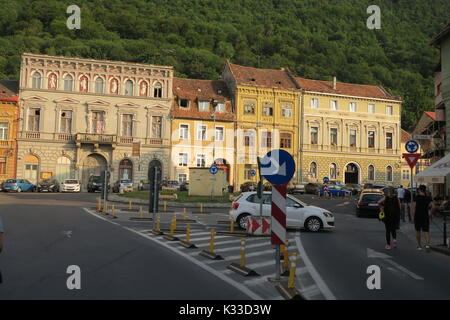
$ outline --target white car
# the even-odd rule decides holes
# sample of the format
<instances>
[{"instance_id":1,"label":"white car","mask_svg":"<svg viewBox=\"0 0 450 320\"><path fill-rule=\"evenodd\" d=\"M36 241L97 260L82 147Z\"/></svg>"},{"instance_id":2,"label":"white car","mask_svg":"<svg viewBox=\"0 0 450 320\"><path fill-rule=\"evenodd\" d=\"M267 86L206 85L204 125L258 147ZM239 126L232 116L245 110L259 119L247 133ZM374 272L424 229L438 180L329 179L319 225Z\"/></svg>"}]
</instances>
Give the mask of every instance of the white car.
<instances>
[{"instance_id":1,"label":"white car","mask_svg":"<svg viewBox=\"0 0 450 320\"><path fill-rule=\"evenodd\" d=\"M299 229L304 228L309 231L316 232L322 229L334 229L334 216L330 211L314 206L310 206L287 194L286 205L287 214L286 221L287 227L290 228ZM257 196L257 192L243 192L232 204L232 208L229 213L233 220L237 222L238 226L242 229L246 229L247 219L250 216L260 216L260 200ZM271 215L271 192L264 192L263 197L263 216L270 217Z\"/></svg>"},{"instance_id":2,"label":"white car","mask_svg":"<svg viewBox=\"0 0 450 320\"><path fill-rule=\"evenodd\" d=\"M81 187L79 181L75 179L65 179L60 185L60 191L63 192L80 192Z\"/></svg>"}]
</instances>

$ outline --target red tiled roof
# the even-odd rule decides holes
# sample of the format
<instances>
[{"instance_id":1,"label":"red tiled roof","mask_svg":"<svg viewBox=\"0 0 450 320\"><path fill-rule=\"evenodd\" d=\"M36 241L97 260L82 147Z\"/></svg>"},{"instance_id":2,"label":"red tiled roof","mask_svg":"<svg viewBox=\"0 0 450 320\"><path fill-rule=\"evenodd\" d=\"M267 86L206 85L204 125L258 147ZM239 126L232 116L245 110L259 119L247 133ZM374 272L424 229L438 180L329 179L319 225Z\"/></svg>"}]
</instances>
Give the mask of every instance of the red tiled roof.
<instances>
[{"instance_id":1,"label":"red tiled roof","mask_svg":"<svg viewBox=\"0 0 450 320\"><path fill-rule=\"evenodd\" d=\"M331 81L314 80L297 77L296 76L296 80L302 88L308 91L320 92L325 93L352 96L375 98L384 99L397 100L401 101L401 99L397 97L393 96L388 93L380 86L367 85L357 84L353 84L340 82L336 82L336 89L333 89L333 82Z\"/></svg>"},{"instance_id":2,"label":"red tiled roof","mask_svg":"<svg viewBox=\"0 0 450 320\"><path fill-rule=\"evenodd\" d=\"M232 109L230 95L225 82L221 80L200 80L196 79L174 78L173 81L173 86L174 102L172 110L172 115L179 118L186 118L211 120L214 112L213 105L214 100L225 103L225 113L216 112L216 120L223 120L232 121L236 118ZM198 108L198 101L210 101L210 111L200 111ZM189 108L185 109L179 107L179 99L185 99L189 100Z\"/></svg>"},{"instance_id":3,"label":"red tiled roof","mask_svg":"<svg viewBox=\"0 0 450 320\"><path fill-rule=\"evenodd\" d=\"M17 102L19 97L17 96L10 97L0 96L0 101L9 102Z\"/></svg>"},{"instance_id":4,"label":"red tiled roof","mask_svg":"<svg viewBox=\"0 0 450 320\"><path fill-rule=\"evenodd\" d=\"M424 112L424 114L425 114L431 118L432 120L436 120L436 113L434 112L426 112L428 111Z\"/></svg>"},{"instance_id":5,"label":"red tiled roof","mask_svg":"<svg viewBox=\"0 0 450 320\"><path fill-rule=\"evenodd\" d=\"M0 97L12 97L18 95L19 91L19 81L15 80L0 80Z\"/></svg>"},{"instance_id":6,"label":"red tiled roof","mask_svg":"<svg viewBox=\"0 0 450 320\"><path fill-rule=\"evenodd\" d=\"M230 68L236 81L238 85L257 86L261 87L270 88L293 90L298 89L297 85L291 78L287 70L263 69L256 68L243 66L238 65L229 63Z\"/></svg>"},{"instance_id":7,"label":"red tiled roof","mask_svg":"<svg viewBox=\"0 0 450 320\"><path fill-rule=\"evenodd\" d=\"M410 133L409 133L403 129L401 129L401 141L402 143L406 143L407 141L411 140L411 136Z\"/></svg>"}]
</instances>

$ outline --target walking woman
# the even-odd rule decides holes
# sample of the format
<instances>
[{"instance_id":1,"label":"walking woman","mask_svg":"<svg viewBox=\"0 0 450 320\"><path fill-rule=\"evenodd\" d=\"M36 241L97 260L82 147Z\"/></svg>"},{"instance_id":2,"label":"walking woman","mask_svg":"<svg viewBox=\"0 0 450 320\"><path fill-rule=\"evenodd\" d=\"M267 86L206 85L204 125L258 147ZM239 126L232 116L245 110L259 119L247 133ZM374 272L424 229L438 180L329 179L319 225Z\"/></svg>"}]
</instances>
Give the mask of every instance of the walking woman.
<instances>
[{"instance_id":1,"label":"walking woman","mask_svg":"<svg viewBox=\"0 0 450 320\"><path fill-rule=\"evenodd\" d=\"M395 193L394 188L388 187L385 192L385 196L377 203L383 211L385 216L382 220L385 224L386 234L386 241L387 243L385 248L389 250L392 248L391 243L391 235L392 237L392 244L395 246L397 243L397 237L396 230L399 229L400 219L400 207L401 209L400 201Z\"/></svg>"}]
</instances>

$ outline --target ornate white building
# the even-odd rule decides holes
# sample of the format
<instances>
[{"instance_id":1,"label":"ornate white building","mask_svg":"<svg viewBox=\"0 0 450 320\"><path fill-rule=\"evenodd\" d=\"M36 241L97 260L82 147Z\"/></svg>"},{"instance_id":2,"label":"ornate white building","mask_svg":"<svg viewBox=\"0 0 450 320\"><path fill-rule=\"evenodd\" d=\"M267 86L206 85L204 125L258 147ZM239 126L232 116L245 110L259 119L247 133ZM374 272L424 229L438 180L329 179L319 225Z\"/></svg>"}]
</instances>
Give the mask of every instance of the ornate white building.
<instances>
[{"instance_id":1,"label":"ornate white building","mask_svg":"<svg viewBox=\"0 0 450 320\"><path fill-rule=\"evenodd\" d=\"M161 163L164 177L168 177L170 158L170 121L169 117L172 101L173 67L108 61L29 54L23 54L21 67L19 105L20 111L17 175L35 182L41 179L52 176L61 181L66 178L78 178L85 189L90 175L99 175L104 168L112 170L112 180L131 179L136 183L147 178L148 167L151 160L157 160Z\"/></svg>"}]
</instances>

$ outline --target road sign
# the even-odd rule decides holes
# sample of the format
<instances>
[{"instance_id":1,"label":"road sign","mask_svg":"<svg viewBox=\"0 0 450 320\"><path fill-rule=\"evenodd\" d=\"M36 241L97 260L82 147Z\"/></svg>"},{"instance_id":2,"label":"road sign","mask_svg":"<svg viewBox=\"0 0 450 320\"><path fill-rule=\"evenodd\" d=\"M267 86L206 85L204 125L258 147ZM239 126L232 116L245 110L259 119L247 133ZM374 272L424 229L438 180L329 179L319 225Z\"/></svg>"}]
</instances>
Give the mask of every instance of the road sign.
<instances>
[{"instance_id":1,"label":"road sign","mask_svg":"<svg viewBox=\"0 0 450 320\"><path fill-rule=\"evenodd\" d=\"M247 221L247 233L250 235L269 235L270 231L270 222L267 218L253 217L249 217Z\"/></svg>"},{"instance_id":2,"label":"road sign","mask_svg":"<svg viewBox=\"0 0 450 320\"><path fill-rule=\"evenodd\" d=\"M324 177L323 179L323 183L328 183L329 182L329 178L328 177Z\"/></svg>"},{"instance_id":3,"label":"road sign","mask_svg":"<svg viewBox=\"0 0 450 320\"><path fill-rule=\"evenodd\" d=\"M278 245L285 244L286 234L286 198L287 188L285 184L281 185L272 185L272 195L271 214L272 212L271 221L271 243L274 245Z\"/></svg>"},{"instance_id":4,"label":"road sign","mask_svg":"<svg viewBox=\"0 0 450 320\"><path fill-rule=\"evenodd\" d=\"M404 157L406 161L412 170L413 167L414 168L421 156L421 154L413 154L405 153L404 155L403 153L403 159Z\"/></svg>"},{"instance_id":5,"label":"road sign","mask_svg":"<svg viewBox=\"0 0 450 320\"><path fill-rule=\"evenodd\" d=\"M215 166L214 165L210 167L210 173L214 175L217 174L219 169Z\"/></svg>"},{"instance_id":6,"label":"road sign","mask_svg":"<svg viewBox=\"0 0 450 320\"><path fill-rule=\"evenodd\" d=\"M254 170L250 170L250 176L253 176L251 177L256 176L256 171Z\"/></svg>"},{"instance_id":7,"label":"road sign","mask_svg":"<svg viewBox=\"0 0 450 320\"><path fill-rule=\"evenodd\" d=\"M412 154L417 152L419 148L419 145L417 141L413 140L409 140L405 145L405 148L407 152Z\"/></svg>"},{"instance_id":8,"label":"road sign","mask_svg":"<svg viewBox=\"0 0 450 320\"><path fill-rule=\"evenodd\" d=\"M280 185L285 184L289 182L293 176L295 171L295 162L292 156L287 151L281 150L272 150L265 155L261 160L261 174L273 185Z\"/></svg>"},{"instance_id":9,"label":"road sign","mask_svg":"<svg viewBox=\"0 0 450 320\"><path fill-rule=\"evenodd\" d=\"M414 134L413 136L412 134L412 139L428 140L433 138L432 137L431 135L424 135Z\"/></svg>"}]
</instances>

